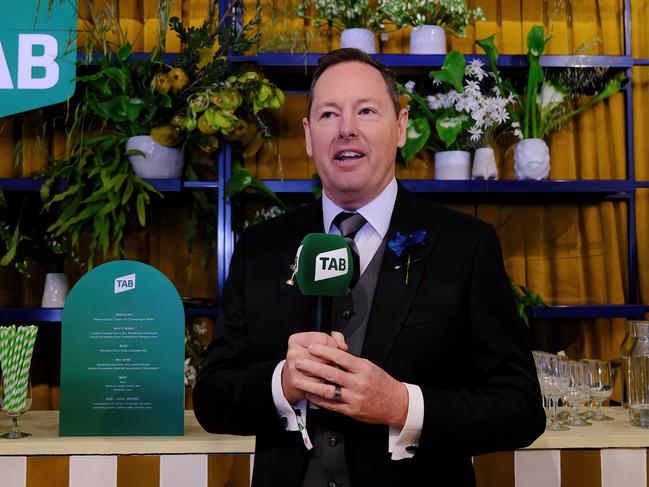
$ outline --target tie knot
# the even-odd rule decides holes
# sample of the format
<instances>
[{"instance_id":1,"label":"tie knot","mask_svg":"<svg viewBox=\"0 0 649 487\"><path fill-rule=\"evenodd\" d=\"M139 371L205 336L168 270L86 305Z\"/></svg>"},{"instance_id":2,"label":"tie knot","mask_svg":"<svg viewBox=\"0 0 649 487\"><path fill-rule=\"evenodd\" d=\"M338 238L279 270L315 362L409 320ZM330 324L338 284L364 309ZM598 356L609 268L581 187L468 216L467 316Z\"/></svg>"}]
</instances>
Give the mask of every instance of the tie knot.
<instances>
[{"instance_id":1,"label":"tie knot","mask_svg":"<svg viewBox=\"0 0 649 487\"><path fill-rule=\"evenodd\" d=\"M366 223L366 219L361 214L350 212L340 212L334 219L332 223L340 230L341 234L344 238L353 240L357 231Z\"/></svg>"}]
</instances>

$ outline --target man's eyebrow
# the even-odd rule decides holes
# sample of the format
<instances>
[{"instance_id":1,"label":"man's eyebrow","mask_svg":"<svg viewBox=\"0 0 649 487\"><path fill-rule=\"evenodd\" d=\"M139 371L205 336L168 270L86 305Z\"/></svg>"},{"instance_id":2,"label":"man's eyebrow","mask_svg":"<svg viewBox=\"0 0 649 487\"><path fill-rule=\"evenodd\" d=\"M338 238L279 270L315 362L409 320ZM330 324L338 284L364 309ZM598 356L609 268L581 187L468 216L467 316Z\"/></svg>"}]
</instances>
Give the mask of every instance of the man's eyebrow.
<instances>
[{"instance_id":1,"label":"man's eyebrow","mask_svg":"<svg viewBox=\"0 0 649 487\"><path fill-rule=\"evenodd\" d=\"M324 101L313 105L313 109L320 109L328 107L339 108L339 103L335 101L331 100L332 101ZM354 104L356 106L368 103L379 104L378 99L376 98L362 98L355 101Z\"/></svg>"}]
</instances>

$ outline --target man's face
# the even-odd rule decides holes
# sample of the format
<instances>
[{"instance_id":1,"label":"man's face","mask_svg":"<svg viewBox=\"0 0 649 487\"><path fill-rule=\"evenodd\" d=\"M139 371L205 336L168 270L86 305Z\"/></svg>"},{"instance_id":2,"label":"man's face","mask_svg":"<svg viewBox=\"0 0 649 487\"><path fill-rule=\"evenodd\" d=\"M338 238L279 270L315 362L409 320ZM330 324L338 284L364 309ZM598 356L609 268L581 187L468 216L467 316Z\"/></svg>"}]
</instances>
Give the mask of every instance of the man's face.
<instances>
[{"instance_id":1,"label":"man's face","mask_svg":"<svg viewBox=\"0 0 649 487\"><path fill-rule=\"evenodd\" d=\"M396 150L406 143L407 110L402 109L397 117L382 75L371 66L358 62L345 62L328 68L317 81L310 114L308 118L303 119L307 152L314 160L326 194L340 206L346 209L358 209L376 197L387 185L394 175L395 168Z\"/></svg>"}]
</instances>

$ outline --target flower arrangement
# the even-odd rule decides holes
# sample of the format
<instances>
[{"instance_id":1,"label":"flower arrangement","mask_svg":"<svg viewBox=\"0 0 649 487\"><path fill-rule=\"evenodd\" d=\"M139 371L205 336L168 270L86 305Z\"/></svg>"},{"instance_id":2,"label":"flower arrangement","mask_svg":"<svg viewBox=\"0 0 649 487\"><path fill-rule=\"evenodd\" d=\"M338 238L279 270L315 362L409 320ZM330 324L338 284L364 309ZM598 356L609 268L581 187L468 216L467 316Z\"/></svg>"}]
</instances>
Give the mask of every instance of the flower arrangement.
<instances>
[{"instance_id":1,"label":"flower arrangement","mask_svg":"<svg viewBox=\"0 0 649 487\"><path fill-rule=\"evenodd\" d=\"M533 26L526 38L528 51L527 56L529 66L525 84L522 88L516 89L516 79L507 79L502 76L497 66L498 52L494 42L494 35L476 42L484 51L488 58L496 85L504 96L515 100L510 113L512 125L519 139L536 138L545 138L571 118L618 92L628 80L623 72L612 74L605 68L590 69L576 68L562 68L551 71L547 71L542 68L540 60L549 39L542 26Z\"/></svg>"},{"instance_id":2,"label":"flower arrangement","mask_svg":"<svg viewBox=\"0 0 649 487\"><path fill-rule=\"evenodd\" d=\"M154 140L165 145L183 147L186 154L198 154L186 160L183 178L190 180L214 178L216 169L211 155L223 140L234 141L233 150L241 156L252 156L271 135L263 119L263 110L277 110L284 101L284 94L257 71L229 72L226 53L243 53L257 43L259 16L239 30L219 22L215 2L211 2L207 18L200 27L186 27L176 18L169 18L171 1L159 0L159 25L166 27L158 33L159 45L147 56L135 56L111 6L102 11L91 10L92 20L85 53L94 63L79 68L83 74L78 77L77 95L69 104L66 116L68 139L65 156L34 177L46 179L41 190L43 212L53 220L47 232L73 250L78 250L81 234L89 233L87 265L91 268L97 255L105 256L110 249L115 257L123 257L123 231L129 213L135 213L141 226L146 225L146 208L153 196L161 196L151 185L134 174L129 163L125 143L133 135L150 134ZM213 252L217 202L216 192L194 191L187 233L191 249L192 239L197 237L205 243L204 263ZM184 48L175 56L165 56L164 39L169 28L179 36ZM52 188L65 186L64 191L56 192Z\"/></svg>"},{"instance_id":3,"label":"flower arrangement","mask_svg":"<svg viewBox=\"0 0 649 487\"><path fill-rule=\"evenodd\" d=\"M410 98L409 111L409 122L406 145L401 149L401 155L406 163L424 148L437 152L447 150L464 150L491 146L499 134L508 127L509 113L515 101L512 95L503 97L490 72L484 70L484 64L477 58L467 65L464 56L457 51L452 51L446 57L441 70L430 72L434 84L441 90L433 94L423 95L416 93L414 82L407 82L400 90Z\"/></svg>"},{"instance_id":4,"label":"flower arrangement","mask_svg":"<svg viewBox=\"0 0 649 487\"><path fill-rule=\"evenodd\" d=\"M301 0L297 8L296 12L298 16L308 19L314 19L316 27L320 27L324 24L332 25L342 31L351 28L363 28L371 30L377 30L381 29L380 16L376 10L372 8L368 0ZM310 11L315 11L317 15L310 15Z\"/></svg>"},{"instance_id":5,"label":"flower arrangement","mask_svg":"<svg viewBox=\"0 0 649 487\"><path fill-rule=\"evenodd\" d=\"M466 28L469 23L476 20L484 20L485 16L481 8L469 9L465 0L380 0L378 10L383 15L397 27L431 25L438 25L450 33L463 38L466 34Z\"/></svg>"}]
</instances>

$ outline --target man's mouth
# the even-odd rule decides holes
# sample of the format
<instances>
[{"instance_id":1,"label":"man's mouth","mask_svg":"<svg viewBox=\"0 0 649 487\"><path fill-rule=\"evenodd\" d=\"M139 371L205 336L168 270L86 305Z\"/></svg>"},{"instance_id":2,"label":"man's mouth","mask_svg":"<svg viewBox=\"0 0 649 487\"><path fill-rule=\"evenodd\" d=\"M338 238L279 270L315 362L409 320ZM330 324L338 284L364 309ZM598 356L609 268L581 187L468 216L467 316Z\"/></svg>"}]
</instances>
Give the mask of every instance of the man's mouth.
<instances>
[{"instance_id":1,"label":"man's mouth","mask_svg":"<svg viewBox=\"0 0 649 487\"><path fill-rule=\"evenodd\" d=\"M361 158L365 156L366 155L359 152L353 151L341 151L337 153L336 152L334 159L340 161L352 160Z\"/></svg>"}]
</instances>

